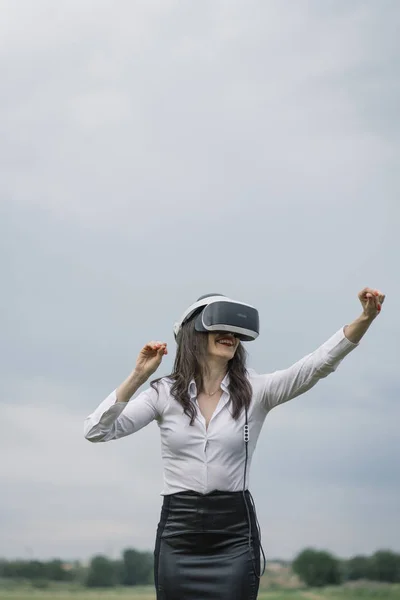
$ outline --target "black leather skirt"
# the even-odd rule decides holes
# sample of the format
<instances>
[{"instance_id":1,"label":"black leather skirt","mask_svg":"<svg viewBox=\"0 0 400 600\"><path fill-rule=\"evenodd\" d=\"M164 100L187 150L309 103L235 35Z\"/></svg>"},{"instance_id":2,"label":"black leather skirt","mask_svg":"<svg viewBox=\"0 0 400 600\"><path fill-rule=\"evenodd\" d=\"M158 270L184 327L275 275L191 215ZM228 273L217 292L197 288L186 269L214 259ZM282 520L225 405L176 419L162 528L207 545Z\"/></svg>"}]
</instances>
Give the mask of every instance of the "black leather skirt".
<instances>
[{"instance_id":1,"label":"black leather skirt","mask_svg":"<svg viewBox=\"0 0 400 600\"><path fill-rule=\"evenodd\" d=\"M186 492L164 496L163 504L156 539L154 569L157 600L255 600L258 594L260 566L260 542L257 530L255 514L249 493L245 491L245 498L242 492L217 492L204 495L194 492ZM251 536L249 539L249 516L251 524ZM249 514L246 509L246 498Z\"/></svg>"}]
</instances>

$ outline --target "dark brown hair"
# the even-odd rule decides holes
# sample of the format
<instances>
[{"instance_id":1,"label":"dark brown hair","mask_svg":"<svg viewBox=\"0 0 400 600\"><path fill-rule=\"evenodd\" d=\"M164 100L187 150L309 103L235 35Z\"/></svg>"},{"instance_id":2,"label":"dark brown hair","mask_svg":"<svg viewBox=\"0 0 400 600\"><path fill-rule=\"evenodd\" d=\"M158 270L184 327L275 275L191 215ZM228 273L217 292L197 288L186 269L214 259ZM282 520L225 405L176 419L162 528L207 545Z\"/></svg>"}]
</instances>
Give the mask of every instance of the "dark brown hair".
<instances>
[{"instance_id":1,"label":"dark brown hair","mask_svg":"<svg viewBox=\"0 0 400 600\"><path fill-rule=\"evenodd\" d=\"M190 399L189 392L189 386L192 379L194 379L198 391L203 390L203 374L207 367L206 361L208 341L208 334L197 332L195 328L195 318L191 318L182 327L178 340L178 344L173 371L168 377L172 380L171 394L182 406L186 415L190 418L190 425L193 425L197 412L196 407ZM243 409L249 407L252 394L252 389L247 376L246 364L247 352L240 341L234 356L228 363L230 401L232 406L232 417L237 421ZM157 390L157 385L162 378L151 381L151 387Z\"/></svg>"}]
</instances>

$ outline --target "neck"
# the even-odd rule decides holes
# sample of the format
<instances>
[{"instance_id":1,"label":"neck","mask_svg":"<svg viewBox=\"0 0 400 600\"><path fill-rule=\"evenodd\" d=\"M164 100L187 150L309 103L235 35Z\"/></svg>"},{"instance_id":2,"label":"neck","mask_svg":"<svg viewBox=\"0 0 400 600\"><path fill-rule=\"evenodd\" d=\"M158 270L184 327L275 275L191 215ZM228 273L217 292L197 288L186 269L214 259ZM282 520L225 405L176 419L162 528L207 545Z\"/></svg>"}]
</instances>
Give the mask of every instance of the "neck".
<instances>
[{"instance_id":1,"label":"neck","mask_svg":"<svg viewBox=\"0 0 400 600\"><path fill-rule=\"evenodd\" d=\"M228 366L226 361L221 362L217 361L208 361L207 363L206 370L205 368L202 375L203 383L203 391L206 391L208 393L212 393L218 389L221 383L225 377L227 372Z\"/></svg>"}]
</instances>

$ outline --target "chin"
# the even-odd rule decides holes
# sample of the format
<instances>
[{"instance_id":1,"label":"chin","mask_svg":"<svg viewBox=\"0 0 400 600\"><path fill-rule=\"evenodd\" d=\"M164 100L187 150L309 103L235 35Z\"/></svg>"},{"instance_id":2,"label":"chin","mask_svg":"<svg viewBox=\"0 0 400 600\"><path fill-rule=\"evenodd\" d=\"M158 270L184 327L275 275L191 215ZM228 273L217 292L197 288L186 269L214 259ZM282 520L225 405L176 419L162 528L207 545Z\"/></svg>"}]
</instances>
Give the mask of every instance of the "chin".
<instances>
[{"instance_id":1,"label":"chin","mask_svg":"<svg viewBox=\"0 0 400 600\"><path fill-rule=\"evenodd\" d=\"M227 349L221 348L217 348L214 354L217 356L225 358L230 361L234 356L236 351L236 348L225 348Z\"/></svg>"}]
</instances>

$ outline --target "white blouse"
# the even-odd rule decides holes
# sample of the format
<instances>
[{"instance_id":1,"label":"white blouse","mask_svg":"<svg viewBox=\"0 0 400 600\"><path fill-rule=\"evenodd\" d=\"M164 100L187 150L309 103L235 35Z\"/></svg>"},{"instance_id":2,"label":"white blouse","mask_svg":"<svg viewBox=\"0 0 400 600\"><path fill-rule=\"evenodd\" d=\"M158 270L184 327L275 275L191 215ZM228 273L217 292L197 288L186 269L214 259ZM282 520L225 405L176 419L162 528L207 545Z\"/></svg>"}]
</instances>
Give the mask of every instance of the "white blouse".
<instances>
[{"instance_id":1,"label":"white blouse","mask_svg":"<svg viewBox=\"0 0 400 600\"><path fill-rule=\"evenodd\" d=\"M163 495L189 490L205 494L214 490L227 491L239 491L243 489L245 455L244 434L245 412L236 420L232 419L229 398L229 378L227 374L221 385L223 392L206 430L206 422L198 407L196 386L193 380L189 387L190 398L197 406L197 416L192 427L189 418L183 411L183 407L170 395L171 380L163 377L157 391L150 387L126 403L117 402L115 389L84 422L84 437L91 442L104 442L116 439L135 433L156 419L160 430L164 478ZM306 392L320 380L336 370L342 359L358 345L351 342L344 336L344 328L340 330L316 350L288 368L268 374L258 374L252 370L247 370L253 392L248 414L249 433L247 478L245 484L247 489L252 456L266 416L272 408Z\"/></svg>"}]
</instances>

